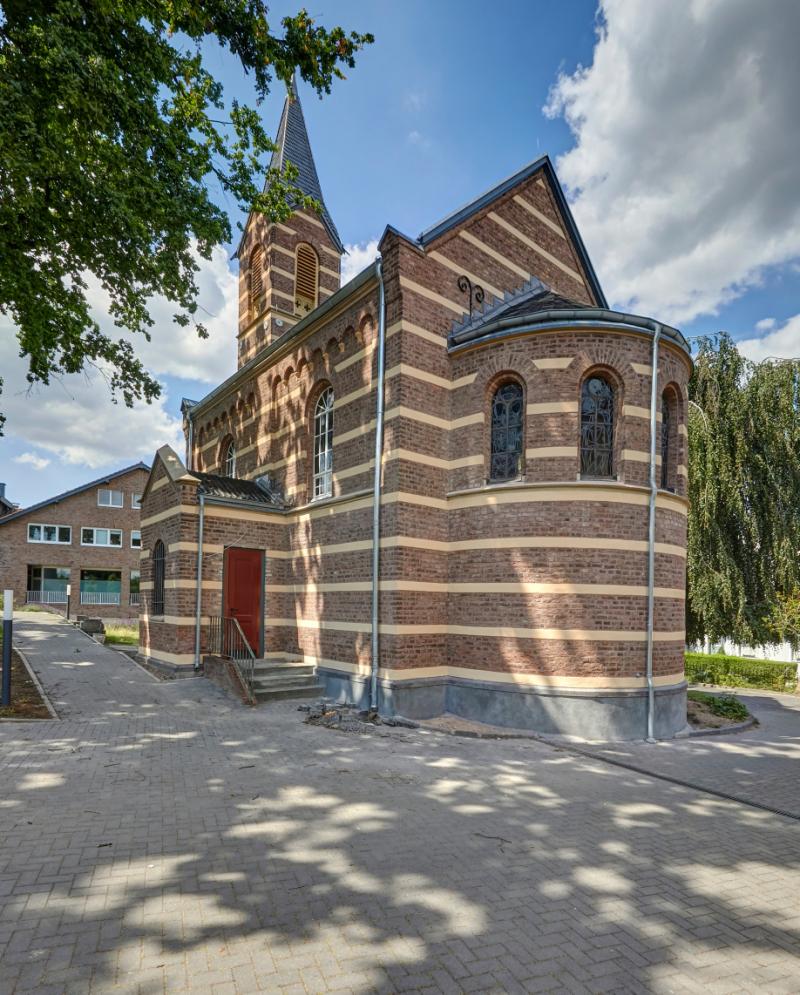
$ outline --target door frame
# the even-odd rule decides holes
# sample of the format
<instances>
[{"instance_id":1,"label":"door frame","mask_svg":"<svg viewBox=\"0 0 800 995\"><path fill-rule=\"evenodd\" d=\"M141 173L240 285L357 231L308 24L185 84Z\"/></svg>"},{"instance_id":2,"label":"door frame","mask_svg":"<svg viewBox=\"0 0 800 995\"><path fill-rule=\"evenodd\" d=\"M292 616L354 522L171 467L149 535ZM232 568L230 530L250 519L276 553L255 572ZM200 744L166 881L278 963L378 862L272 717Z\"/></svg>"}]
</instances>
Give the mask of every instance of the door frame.
<instances>
[{"instance_id":1,"label":"door frame","mask_svg":"<svg viewBox=\"0 0 800 995\"><path fill-rule=\"evenodd\" d=\"M232 549L243 549L260 553L260 575L259 592L258 625L259 636L257 647L252 647L258 658L263 658L265 645L265 631L264 618L266 574L266 550L256 547L251 547L231 544L224 546L223 553L222 600L221 604L223 616L225 608L228 579L228 551Z\"/></svg>"}]
</instances>

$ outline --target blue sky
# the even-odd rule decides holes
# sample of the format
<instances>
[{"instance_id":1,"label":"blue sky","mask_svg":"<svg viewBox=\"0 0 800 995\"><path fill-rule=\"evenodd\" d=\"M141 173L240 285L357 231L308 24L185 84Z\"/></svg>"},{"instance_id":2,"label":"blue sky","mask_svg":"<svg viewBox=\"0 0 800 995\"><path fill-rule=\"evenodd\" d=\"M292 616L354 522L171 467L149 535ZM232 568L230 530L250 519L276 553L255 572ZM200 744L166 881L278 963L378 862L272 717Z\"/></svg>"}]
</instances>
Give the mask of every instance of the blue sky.
<instances>
[{"instance_id":1,"label":"blue sky","mask_svg":"<svg viewBox=\"0 0 800 995\"><path fill-rule=\"evenodd\" d=\"M689 336L727 329L754 355L800 354L800 222L796 103L798 81L787 18L798 24L798 5L776 0L768 16L746 0L709 1L701 13L658 0L607 0L600 15L595 0L559 0L390 4L342 1L311 9L318 21L375 33L376 43L359 56L356 68L322 101L303 83L300 92L326 203L356 261L388 222L412 236L545 151L554 159L610 303L675 322ZM217 320L210 347L178 341L162 306L148 361L165 386L165 400L154 410L129 413L109 403L102 377L74 378L26 396L21 366L10 358L11 329L4 325L6 390L0 402L9 419L0 447L0 475L11 499L26 505L144 457L163 441L173 441L181 396L201 397L234 368L236 331L228 263L220 252L208 274L204 302ZM250 101L252 92L232 58L209 49L209 67L224 80L227 96ZM284 98L278 83L260 111L274 135ZM70 446L63 441L68 424L82 428ZM275 3L272 21L297 7Z\"/></svg>"}]
</instances>

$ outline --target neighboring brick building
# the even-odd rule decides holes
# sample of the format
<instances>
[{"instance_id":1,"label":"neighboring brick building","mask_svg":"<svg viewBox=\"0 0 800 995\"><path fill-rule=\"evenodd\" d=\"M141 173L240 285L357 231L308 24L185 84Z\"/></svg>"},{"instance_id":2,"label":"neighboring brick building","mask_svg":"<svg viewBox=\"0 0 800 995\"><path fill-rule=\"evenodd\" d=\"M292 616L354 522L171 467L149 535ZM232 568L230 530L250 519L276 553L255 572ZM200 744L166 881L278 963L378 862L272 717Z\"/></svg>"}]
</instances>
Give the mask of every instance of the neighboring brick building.
<instances>
[{"instance_id":1,"label":"neighboring brick building","mask_svg":"<svg viewBox=\"0 0 800 995\"><path fill-rule=\"evenodd\" d=\"M67 584L71 586L70 607L71 617L79 612L109 618L128 618L138 616L140 549L140 499L148 479L149 467L140 462L29 507L20 509L0 519L0 589L14 589L14 601L17 608L27 603L48 605L63 612L67 605Z\"/></svg>"},{"instance_id":2,"label":"neighboring brick building","mask_svg":"<svg viewBox=\"0 0 800 995\"><path fill-rule=\"evenodd\" d=\"M150 661L178 670L200 664L223 617L237 617L257 656L273 661L313 663L329 693L414 717L450 712L495 723L588 736L643 737L649 686L655 700L653 732L668 737L685 726L684 624L688 346L679 332L646 318L609 311L549 159L543 157L413 240L388 226L380 242L381 258L339 290L341 242L329 214L295 213L285 225L250 216L238 253L240 264L239 370L200 402L185 402L186 465L166 446L156 457L143 502L142 644ZM279 132L278 163L287 155L299 168L302 187L323 202L299 102L288 97ZM651 368L657 355L655 487L650 487ZM651 495L655 533L652 602L648 585ZM375 479L376 447L382 472Z\"/></svg>"}]
</instances>

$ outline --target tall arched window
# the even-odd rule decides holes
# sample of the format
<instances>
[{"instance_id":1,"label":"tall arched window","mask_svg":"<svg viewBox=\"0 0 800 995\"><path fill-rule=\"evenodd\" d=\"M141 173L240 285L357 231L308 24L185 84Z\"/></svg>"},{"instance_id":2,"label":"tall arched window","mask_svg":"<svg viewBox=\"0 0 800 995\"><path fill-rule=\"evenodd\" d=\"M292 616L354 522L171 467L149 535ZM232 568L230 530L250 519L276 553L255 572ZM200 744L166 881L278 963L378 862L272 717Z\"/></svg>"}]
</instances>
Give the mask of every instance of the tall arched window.
<instances>
[{"instance_id":1,"label":"tall arched window","mask_svg":"<svg viewBox=\"0 0 800 995\"><path fill-rule=\"evenodd\" d=\"M509 381L499 387L495 392L492 399L490 481L504 481L520 476L522 469L523 439L523 391L520 383Z\"/></svg>"},{"instance_id":2,"label":"tall arched window","mask_svg":"<svg viewBox=\"0 0 800 995\"><path fill-rule=\"evenodd\" d=\"M224 476L231 477L236 477L236 454L234 441L231 439L224 448L223 455L223 464Z\"/></svg>"},{"instance_id":3,"label":"tall arched window","mask_svg":"<svg viewBox=\"0 0 800 995\"><path fill-rule=\"evenodd\" d=\"M661 457L661 464L660 485L662 489L675 491L675 480L677 448L677 398L673 388L668 388L662 393L661 415L662 413L660 453Z\"/></svg>"},{"instance_id":4,"label":"tall arched window","mask_svg":"<svg viewBox=\"0 0 800 995\"><path fill-rule=\"evenodd\" d=\"M589 377L584 381L581 391L581 446L580 471L582 476L593 477L613 477L613 460L615 405L614 389L605 377L598 374Z\"/></svg>"},{"instance_id":5,"label":"tall arched window","mask_svg":"<svg viewBox=\"0 0 800 995\"><path fill-rule=\"evenodd\" d=\"M333 416L334 394L333 389L329 387L321 395L316 404L314 418L314 452L313 475L313 498L327 497L332 495L333 430Z\"/></svg>"},{"instance_id":6,"label":"tall arched window","mask_svg":"<svg viewBox=\"0 0 800 995\"><path fill-rule=\"evenodd\" d=\"M156 616L164 614L165 561L165 549L163 541L159 540L155 544L153 550L153 588L151 614Z\"/></svg>"},{"instance_id":7,"label":"tall arched window","mask_svg":"<svg viewBox=\"0 0 800 995\"><path fill-rule=\"evenodd\" d=\"M254 248L251 254L248 274L251 316L255 317L260 314L263 309L264 292L263 273L263 248L259 245Z\"/></svg>"},{"instance_id":8,"label":"tall arched window","mask_svg":"<svg viewBox=\"0 0 800 995\"><path fill-rule=\"evenodd\" d=\"M295 309L297 313L302 314L308 313L317 306L318 292L318 261L316 253L310 245L303 243L297 246L296 255L295 280Z\"/></svg>"}]
</instances>

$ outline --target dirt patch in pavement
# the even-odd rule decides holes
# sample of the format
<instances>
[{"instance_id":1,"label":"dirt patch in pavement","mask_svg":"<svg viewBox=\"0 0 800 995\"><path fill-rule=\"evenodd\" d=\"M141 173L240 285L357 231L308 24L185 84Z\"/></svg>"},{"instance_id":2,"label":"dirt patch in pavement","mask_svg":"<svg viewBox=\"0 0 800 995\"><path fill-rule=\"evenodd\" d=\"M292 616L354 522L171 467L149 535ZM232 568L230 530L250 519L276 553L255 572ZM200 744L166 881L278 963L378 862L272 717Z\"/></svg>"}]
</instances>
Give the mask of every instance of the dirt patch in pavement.
<instances>
[{"instance_id":1,"label":"dirt patch in pavement","mask_svg":"<svg viewBox=\"0 0 800 995\"><path fill-rule=\"evenodd\" d=\"M52 717L20 656L16 651L12 649L11 688L11 699L12 703L10 707L0 707L0 718L29 719L48 719Z\"/></svg>"},{"instance_id":2,"label":"dirt patch in pavement","mask_svg":"<svg viewBox=\"0 0 800 995\"><path fill-rule=\"evenodd\" d=\"M688 700L687 705L687 718L690 725L693 729L718 729L740 724L745 720L741 717L732 718L715 713L707 702Z\"/></svg>"}]
</instances>

